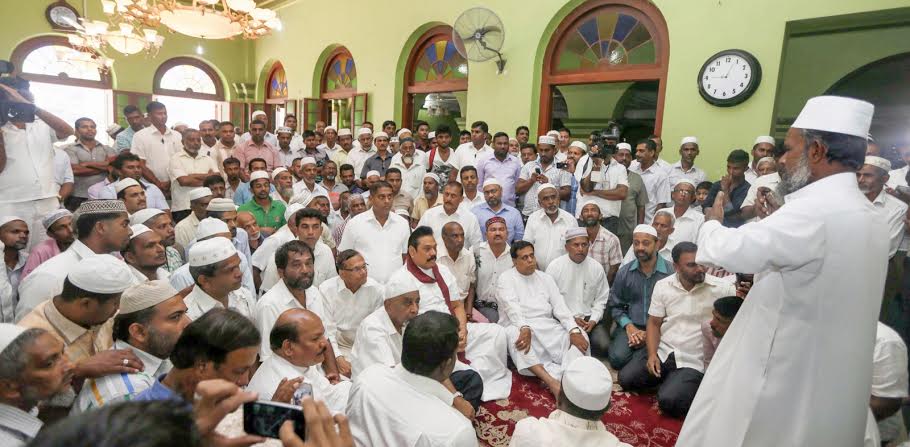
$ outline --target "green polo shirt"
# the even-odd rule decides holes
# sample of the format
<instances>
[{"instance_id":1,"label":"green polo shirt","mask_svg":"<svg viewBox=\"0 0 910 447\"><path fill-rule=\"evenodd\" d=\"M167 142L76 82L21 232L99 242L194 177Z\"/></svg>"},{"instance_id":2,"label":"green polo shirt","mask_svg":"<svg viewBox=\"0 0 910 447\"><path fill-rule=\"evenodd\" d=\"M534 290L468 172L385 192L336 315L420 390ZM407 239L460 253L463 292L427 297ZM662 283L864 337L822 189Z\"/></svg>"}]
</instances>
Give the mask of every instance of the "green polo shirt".
<instances>
[{"instance_id":1,"label":"green polo shirt","mask_svg":"<svg viewBox=\"0 0 910 447\"><path fill-rule=\"evenodd\" d=\"M254 200L256 199L251 199L239 207L237 211L243 211L250 212L255 218L259 227L279 228L286 223L284 216L286 208L285 204L279 201L270 199L271 203L268 212Z\"/></svg>"}]
</instances>

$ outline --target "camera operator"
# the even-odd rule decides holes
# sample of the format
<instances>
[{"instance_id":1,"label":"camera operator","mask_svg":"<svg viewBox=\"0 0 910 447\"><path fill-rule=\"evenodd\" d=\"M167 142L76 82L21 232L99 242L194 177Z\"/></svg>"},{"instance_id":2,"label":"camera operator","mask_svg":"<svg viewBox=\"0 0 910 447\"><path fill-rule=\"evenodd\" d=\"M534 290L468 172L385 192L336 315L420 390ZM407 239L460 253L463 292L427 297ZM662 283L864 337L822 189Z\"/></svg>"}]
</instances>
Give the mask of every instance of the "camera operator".
<instances>
[{"instance_id":1,"label":"camera operator","mask_svg":"<svg viewBox=\"0 0 910 447\"><path fill-rule=\"evenodd\" d=\"M589 198L598 205L602 213L601 225L615 235L618 229L620 211L622 203L628 192L628 177L625 167L611 158L616 151L616 146L608 143L603 139L595 139L590 152L591 167L589 172L585 171L580 172L581 182L579 193L582 200ZM580 214L579 208L576 217ZM588 164L583 162L582 166Z\"/></svg>"},{"instance_id":2,"label":"camera operator","mask_svg":"<svg viewBox=\"0 0 910 447\"><path fill-rule=\"evenodd\" d=\"M48 237L44 231L34 231L42 227L41 220L50 212L60 207L60 201L56 191L54 165L55 151L53 143L74 134L73 128L60 118L41 108L34 107L31 114L33 101L26 82L15 78L0 78L0 101L6 102L9 107L4 108L6 123L0 127L0 215L14 215L24 219L31 230L30 248Z\"/></svg>"}]
</instances>

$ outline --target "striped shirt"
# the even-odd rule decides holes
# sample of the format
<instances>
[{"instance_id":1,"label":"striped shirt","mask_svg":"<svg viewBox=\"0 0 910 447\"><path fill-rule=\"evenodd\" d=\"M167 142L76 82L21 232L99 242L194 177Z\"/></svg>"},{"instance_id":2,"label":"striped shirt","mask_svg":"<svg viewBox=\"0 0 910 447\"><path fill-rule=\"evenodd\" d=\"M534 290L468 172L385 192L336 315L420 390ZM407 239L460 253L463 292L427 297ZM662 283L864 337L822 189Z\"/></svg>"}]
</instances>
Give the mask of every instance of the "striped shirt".
<instances>
[{"instance_id":1,"label":"striped shirt","mask_svg":"<svg viewBox=\"0 0 910 447\"><path fill-rule=\"evenodd\" d=\"M135 374L123 373L114 374L92 379L87 379L73 406L70 414L74 415L113 403L133 400L138 394L152 386L158 376L165 374L173 367L168 359L161 359L132 346L121 340L116 340L113 345L112 349L131 349L142 362L145 370Z\"/></svg>"}]
</instances>

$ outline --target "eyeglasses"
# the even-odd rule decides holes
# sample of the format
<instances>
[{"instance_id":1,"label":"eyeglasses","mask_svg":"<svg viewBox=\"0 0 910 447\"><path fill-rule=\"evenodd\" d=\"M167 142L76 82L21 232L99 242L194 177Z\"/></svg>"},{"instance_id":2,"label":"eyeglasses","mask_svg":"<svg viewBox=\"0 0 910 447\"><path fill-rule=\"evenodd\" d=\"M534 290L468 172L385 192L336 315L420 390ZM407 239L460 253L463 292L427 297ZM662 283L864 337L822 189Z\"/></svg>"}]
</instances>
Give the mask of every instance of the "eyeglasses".
<instances>
[{"instance_id":1,"label":"eyeglasses","mask_svg":"<svg viewBox=\"0 0 910 447\"><path fill-rule=\"evenodd\" d=\"M677 189L672 192L674 193L679 193L685 195L690 195L694 193L687 190L681 190Z\"/></svg>"},{"instance_id":2,"label":"eyeglasses","mask_svg":"<svg viewBox=\"0 0 910 447\"><path fill-rule=\"evenodd\" d=\"M365 263L363 266L359 266L351 268L341 268L341 270L350 271L356 273L367 272L368 270L369 264Z\"/></svg>"}]
</instances>

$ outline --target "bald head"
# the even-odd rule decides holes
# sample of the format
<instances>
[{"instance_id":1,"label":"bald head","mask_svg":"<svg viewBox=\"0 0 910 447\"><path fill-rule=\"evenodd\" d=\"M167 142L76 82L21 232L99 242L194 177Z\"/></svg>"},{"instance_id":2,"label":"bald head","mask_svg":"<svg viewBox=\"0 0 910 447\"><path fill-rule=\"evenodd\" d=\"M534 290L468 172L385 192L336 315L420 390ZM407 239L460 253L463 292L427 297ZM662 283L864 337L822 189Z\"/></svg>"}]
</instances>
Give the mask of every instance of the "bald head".
<instances>
[{"instance_id":1,"label":"bald head","mask_svg":"<svg viewBox=\"0 0 910 447\"><path fill-rule=\"evenodd\" d=\"M307 367L322 363L328 344L325 335L322 321L319 316L307 309L289 309L282 313L276 321L274 326L269 335L270 346L275 353L296 366Z\"/></svg>"}]
</instances>

